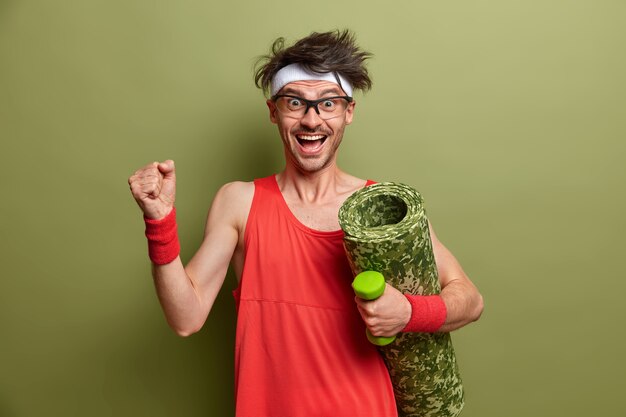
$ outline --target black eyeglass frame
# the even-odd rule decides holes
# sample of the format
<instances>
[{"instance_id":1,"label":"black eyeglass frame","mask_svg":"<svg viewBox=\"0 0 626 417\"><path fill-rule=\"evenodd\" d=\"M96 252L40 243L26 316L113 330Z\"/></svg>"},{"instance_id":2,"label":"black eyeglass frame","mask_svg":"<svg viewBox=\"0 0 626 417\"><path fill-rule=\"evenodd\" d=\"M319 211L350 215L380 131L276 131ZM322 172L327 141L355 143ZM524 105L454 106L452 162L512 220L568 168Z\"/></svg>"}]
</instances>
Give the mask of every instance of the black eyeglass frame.
<instances>
[{"instance_id":1,"label":"black eyeglass frame","mask_svg":"<svg viewBox=\"0 0 626 417\"><path fill-rule=\"evenodd\" d=\"M326 97L315 100L308 100L294 95L284 94L277 94L271 98L273 102L276 102L278 98L285 97L297 99L305 103L306 105L305 112L304 110L303 116L307 114L307 113L310 108L314 108L316 113L321 116L318 106L321 102L328 100L335 99L345 99L349 103L353 102L353 98L348 96L334 96Z\"/></svg>"}]
</instances>

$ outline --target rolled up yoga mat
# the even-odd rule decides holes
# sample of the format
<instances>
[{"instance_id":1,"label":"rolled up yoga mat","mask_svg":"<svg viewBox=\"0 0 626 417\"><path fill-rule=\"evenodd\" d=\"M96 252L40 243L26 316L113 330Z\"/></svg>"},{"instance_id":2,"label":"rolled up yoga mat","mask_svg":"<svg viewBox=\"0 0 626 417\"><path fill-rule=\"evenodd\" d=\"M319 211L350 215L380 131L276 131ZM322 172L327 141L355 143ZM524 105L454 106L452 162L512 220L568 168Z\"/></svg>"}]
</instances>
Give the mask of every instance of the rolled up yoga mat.
<instances>
[{"instance_id":1,"label":"rolled up yoga mat","mask_svg":"<svg viewBox=\"0 0 626 417\"><path fill-rule=\"evenodd\" d=\"M339 210L339 223L345 234L344 245L352 270L355 275L367 270L373 270L382 273L387 283L404 293L424 295L438 294L441 290L430 238L428 223L421 195L409 186L393 183L377 183L361 189L348 198ZM392 344L379 348L390 374L400 417L422 417L426 416L449 417L458 416L464 404L464 395L459 371L449 333L400 333Z\"/></svg>"}]
</instances>

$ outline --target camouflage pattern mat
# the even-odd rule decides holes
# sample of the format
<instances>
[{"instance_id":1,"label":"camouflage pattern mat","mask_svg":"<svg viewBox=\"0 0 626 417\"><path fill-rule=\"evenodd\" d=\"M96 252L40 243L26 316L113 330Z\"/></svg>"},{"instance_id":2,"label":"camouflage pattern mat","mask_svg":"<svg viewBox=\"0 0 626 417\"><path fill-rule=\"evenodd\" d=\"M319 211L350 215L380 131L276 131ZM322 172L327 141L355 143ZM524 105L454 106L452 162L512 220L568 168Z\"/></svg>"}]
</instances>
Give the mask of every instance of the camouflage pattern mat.
<instances>
[{"instance_id":1,"label":"camouflage pattern mat","mask_svg":"<svg viewBox=\"0 0 626 417\"><path fill-rule=\"evenodd\" d=\"M366 270L374 270L382 273L388 283L404 293L424 295L439 294L440 288L427 219L421 195L414 189L406 185L388 182L375 184L361 189L348 198L339 210L339 222L345 234L344 245L354 275ZM379 348L390 373L400 417L415 417L436 416L451 417L458 416L464 406L464 394L457 362L449 333L400 333L392 344Z\"/></svg>"}]
</instances>

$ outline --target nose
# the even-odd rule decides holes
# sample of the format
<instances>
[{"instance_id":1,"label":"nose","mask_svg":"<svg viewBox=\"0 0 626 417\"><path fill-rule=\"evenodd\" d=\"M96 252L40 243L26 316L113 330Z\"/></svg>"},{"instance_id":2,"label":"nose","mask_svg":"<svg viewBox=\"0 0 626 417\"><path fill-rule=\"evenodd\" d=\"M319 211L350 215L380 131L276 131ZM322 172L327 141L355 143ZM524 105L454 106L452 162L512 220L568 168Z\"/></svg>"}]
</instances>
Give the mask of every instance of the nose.
<instances>
[{"instance_id":1,"label":"nose","mask_svg":"<svg viewBox=\"0 0 626 417\"><path fill-rule=\"evenodd\" d=\"M323 121L319 115L314 107L310 107L305 113L302 118L300 122L302 125L310 128L314 128L322 124Z\"/></svg>"}]
</instances>

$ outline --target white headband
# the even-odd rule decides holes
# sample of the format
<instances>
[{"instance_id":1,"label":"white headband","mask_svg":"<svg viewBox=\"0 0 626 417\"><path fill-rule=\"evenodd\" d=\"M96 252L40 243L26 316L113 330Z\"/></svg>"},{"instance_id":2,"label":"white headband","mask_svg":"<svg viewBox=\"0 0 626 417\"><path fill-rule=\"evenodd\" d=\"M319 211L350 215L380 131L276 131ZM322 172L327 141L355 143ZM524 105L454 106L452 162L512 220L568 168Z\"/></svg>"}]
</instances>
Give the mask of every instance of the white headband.
<instances>
[{"instance_id":1,"label":"white headband","mask_svg":"<svg viewBox=\"0 0 626 417\"><path fill-rule=\"evenodd\" d=\"M289 83L296 81L314 80L327 81L337 84L344 90L348 97L352 97L352 87L348 81L344 77L337 73L317 73L309 71L299 64L290 64L280 69L273 78L271 84L271 95L273 96L284 86ZM337 80L336 75L340 79L340 84Z\"/></svg>"}]
</instances>

